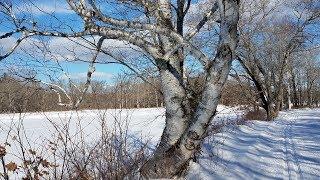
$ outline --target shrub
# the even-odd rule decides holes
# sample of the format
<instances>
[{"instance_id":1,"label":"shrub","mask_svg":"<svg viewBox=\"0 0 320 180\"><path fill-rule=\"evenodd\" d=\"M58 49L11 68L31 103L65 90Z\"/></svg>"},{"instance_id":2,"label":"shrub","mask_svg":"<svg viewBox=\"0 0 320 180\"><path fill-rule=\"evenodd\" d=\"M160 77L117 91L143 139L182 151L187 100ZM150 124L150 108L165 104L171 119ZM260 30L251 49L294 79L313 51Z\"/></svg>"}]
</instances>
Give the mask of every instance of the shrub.
<instances>
[{"instance_id":1,"label":"shrub","mask_svg":"<svg viewBox=\"0 0 320 180\"><path fill-rule=\"evenodd\" d=\"M71 121L71 115L66 117L69 121L62 118L59 123L53 119L47 119L52 126L52 130L53 135L51 139L38 147L34 143L28 144L29 140L25 133L25 129L18 130L13 126L8 131L8 137L12 137L7 147L15 146L18 151L13 151L9 153L19 158L14 160L10 157L3 158L8 154L8 149L0 144L0 168L3 167L0 171L0 179L11 179L20 177L26 179L55 179L59 180L66 179L81 179L85 180L102 179L134 179L139 168L149 157L152 151L148 145L148 141L143 138L133 136L128 132L130 117L129 113L118 110L114 110L117 112L113 115L113 119L105 117L107 112L99 113L96 121L100 121L100 127L96 126L97 134L93 137L87 137L81 122L83 117L78 116ZM19 127L23 126L23 116L19 116ZM73 131L72 127L78 130Z\"/></svg>"},{"instance_id":2,"label":"shrub","mask_svg":"<svg viewBox=\"0 0 320 180\"><path fill-rule=\"evenodd\" d=\"M246 120L266 120L266 118L267 116L265 111L260 109L256 109L254 110L249 110L244 113L244 117L242 117Z\"/></svg>"}]
</instances>

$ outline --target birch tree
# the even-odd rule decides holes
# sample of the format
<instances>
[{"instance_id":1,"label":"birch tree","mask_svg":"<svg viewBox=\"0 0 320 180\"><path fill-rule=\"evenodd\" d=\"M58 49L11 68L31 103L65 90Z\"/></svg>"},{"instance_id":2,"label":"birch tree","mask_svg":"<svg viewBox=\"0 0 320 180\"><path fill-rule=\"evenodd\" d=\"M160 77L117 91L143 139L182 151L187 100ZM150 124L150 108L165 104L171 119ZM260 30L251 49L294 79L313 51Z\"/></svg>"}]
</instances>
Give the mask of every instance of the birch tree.
<instances>
[{"instance_id":1,"label":"birch tree","mask_svg":"<svg viewBox=\"0 0 320 180\"><path fill-rule=\"evenodd\" d=\"M22 34L22 38L38 36L63 37L67 38L76 37L96 36L108 39L113 39L125 42L139 48L152 58L159 74L166 112L166 124L160 141L154 154L140 170L142 176L146 178L170 178L182 172L187 166L194 153L198 151L207 129L212 119L215 115L216 109L220 99L221 91L229 73L232 61L236 57L235 52L238 43L237 26L239 15L239 0L217 0L210 4L211 8L207 12L203 12L203 18L187 32L184 32L186 28L186 16L192 4L191 0L180 0L176 1L162 0L155 1L141 0L116 1L115 4L120 8L125 6L128 10L137 9L141 14L142 20L135 18L119 18L115 15L106 13L95 0L66 0L67 4L83 21L83 29L75 32L47 31L36 26L36 22L22 21L9 35L18 32ZM205 81L202 88L201 94L198 98L192 97L189 86L184 81L186 55L191 55L202 65L205 76ZM194 45L192 40L209 21L213 21L213 17L217 17L215 25L218 29L218 43L216 47L209 50L211 54L216 54L212 58L208 56L206 51ZM12 6L7 3L1 3L9 14L5 14L14 21L18 21L12 12ZM189 105L194 98L199 100L194 106ZM10 52L1 57L6 58ZM9 36L5 33L1 38ZM103 48L101 51L108 54Z\"/></svg>"}]
</instances>

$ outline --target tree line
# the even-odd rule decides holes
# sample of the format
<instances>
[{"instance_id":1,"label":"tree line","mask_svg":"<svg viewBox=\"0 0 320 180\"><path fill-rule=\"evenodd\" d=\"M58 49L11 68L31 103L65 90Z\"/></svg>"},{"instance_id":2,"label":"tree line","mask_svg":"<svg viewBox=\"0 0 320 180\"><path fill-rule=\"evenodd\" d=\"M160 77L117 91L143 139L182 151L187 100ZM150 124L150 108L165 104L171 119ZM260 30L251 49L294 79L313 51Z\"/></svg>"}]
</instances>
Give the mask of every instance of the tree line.
<instances>
[{"instance_id":1,"label":"tree line","mask_svg":"<svg viewBox=\"0 0 320 180\"><path fill-rule=\"evenodd\" d=\"M156 83L152 85L136 78L129 78L122 75L115 79L115 84L111 85L102 81L92 81L90 85L90 90L84 95L84 99L78 109L122 109L163 107L163 96L160 90L159 78L149 78ZM24 79L4 73L0 78L0 113L15 113L71 110L71 109L57 105L57 94L49 88L31 80ZM292 108L298 108L307 107L311 108L320 106L320 82L318 78L320 70L320 66L310 66L310 63L303 66L299 66L299 72L295 74L294 79L289 80L289 92L286 86L281 101L282 110L288 108L288 96L292 100L291 104ZM221 104L233 107L247 107L257 109L260 107L260 100L259 93L256 89L254 83L247 79L243 78L237 74L231 74L222 91ZM66 82L59 82L66 89L68 94L72 97L74 104L78 96L81 96L78 90ZM199 77L194 77L192 87L196 92L201 86L203 78ZM79 87L84 86L84 83L77 82ZM62 96L63 101L67 101L66 97Z\"/></svg>"}]
</instances>

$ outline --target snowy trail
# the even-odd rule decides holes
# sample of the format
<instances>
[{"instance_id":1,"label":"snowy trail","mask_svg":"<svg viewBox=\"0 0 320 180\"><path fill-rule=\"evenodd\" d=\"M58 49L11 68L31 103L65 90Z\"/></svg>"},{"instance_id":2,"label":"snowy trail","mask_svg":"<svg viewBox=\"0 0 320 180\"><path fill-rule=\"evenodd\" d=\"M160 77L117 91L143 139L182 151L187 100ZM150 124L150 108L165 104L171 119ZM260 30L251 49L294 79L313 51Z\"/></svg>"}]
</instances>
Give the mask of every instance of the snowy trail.
<instances>
[{"instance_id":1,"label":"snowy trail","mask_svg":"<svg viewBox=\"0 0 320 180\"><path fill-rule=\"evenodd\" d=\"M286 159L285 159L287 167L288 179L303 179L303 174L302 172L300 163L298 158L296 142L293 140L295 136L294 137L293 127L294 129L296 125L294 119L291 118L293 117L287 116L285 117L286 121L280 121L280 122L284 124L280 124L279 121L275 123L280 125L284 125L285 126L283 132L284 139L285 145L285 153Z\"/></svg>"},{"instance_id":2,"label":"snowy trail","mask_svg":"<svg viewBox=\"0 0 320 180\"><path fill-rule=\"evenodd\" d=\"M204 146L204 151L199 160L199 164L193 163L189 175L189 179L287 179L291 180L298 179L320 179L320 109L310 110L294 110L286 112L282 112L277 120L273 122L269 122L253 121L251 124L239 127L233 130L218 134L215 139L208 139Z\"/></svg>"}]
</instances>

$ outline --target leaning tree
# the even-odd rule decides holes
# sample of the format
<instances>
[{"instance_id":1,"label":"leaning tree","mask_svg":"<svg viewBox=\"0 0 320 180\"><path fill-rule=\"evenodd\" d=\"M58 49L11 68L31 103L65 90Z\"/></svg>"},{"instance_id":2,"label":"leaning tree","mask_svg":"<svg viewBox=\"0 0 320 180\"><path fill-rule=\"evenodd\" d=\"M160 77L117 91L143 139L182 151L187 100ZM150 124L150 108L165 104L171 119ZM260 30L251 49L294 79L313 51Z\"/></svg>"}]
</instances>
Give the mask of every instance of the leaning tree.
<instances>
[{"instance_id":1,"label":"leaning tree","mask_svg":"<svg viewBox=\"0 0 320 180\"><path fill-rule=\"evenodd\" d=\"M239 39L239 46L237 50L237 59L241 64L247 75L254 85L260 100L260 106L266 110L268 120L274 119L283 108L285 103L289 109L291 101L290 90L292 89L294 96L296 96L296 87L290 88L291 84L295 85L295 83L289 83L290 80L294 81L293 67L293 61L303 61L297 55L298 53L311 51L319 48L317 40L319 37L319 33L314 31L319 24L320 14L319 2L314 0L303 1L299 0L291 1L277 1L277 3L269 0L262 0L254 2L246 2L242 3L241 14L239 29L240 34ZM285 94L286 91L286 102L282 104ZM284 10L287 14L282 14ZM246 9L248 6L252 7Z\"/></svg>"},{"instance_id":2,"label":"leaning tree","mask_svg":"<svg viewBox=\"0 0 320 180\"><path fill-rule=\"evenodd\" d=\"M166 124L159 144L153 155L140 169L141 175L146 178L170 178L182 172L187 166L190 160L198 150L204 138L209 125L216 112L223 86L228 76L232 61L236 56L235 50L238 42L237 27L239 16L239 0L217 0L213 2L208 2L208 12L202 12L203 16L196 24L192 18L186 18L188 14L192 13L190 9L194 8L191 0L179 0L175 1L165 0L133 0L109 1L114 6L118 6L120 10L126 9L126 15L124 16L107 11L110 5L99 5L99 3L108 1L80 0L66 0L69 6L81 19L83 23L82 29L75 32L69 31L47 31L38 26L36 21L30 22L15 16L11 4L1 2L2 10L14 23L15 30L0 36L4 39L13 35L20 36L15 45L5 54L1 56L2 59L11 54L21 41L29 37L36 36L76 37L97 36L108 40L112 39L125 42L139 48L151 58L157 69L161 82L161 91L163 95L166 112L165 117ZM205 79L198 97L193 93L189 84L185 80L186 62L191 55L190 59L198 61L201 66ZM199 45L195 45L193 40L202 30L204 26L211 26L212 31L218 32L206 34L206 38L218 39L216 44L209 48L204 48ZM207 54L214 54L213 58ZM101 53L107 53L101 49ZM135 9L135 13L130 12ZM188 28L188 32L183 32Z\"/></svg>"}]
</instances>

